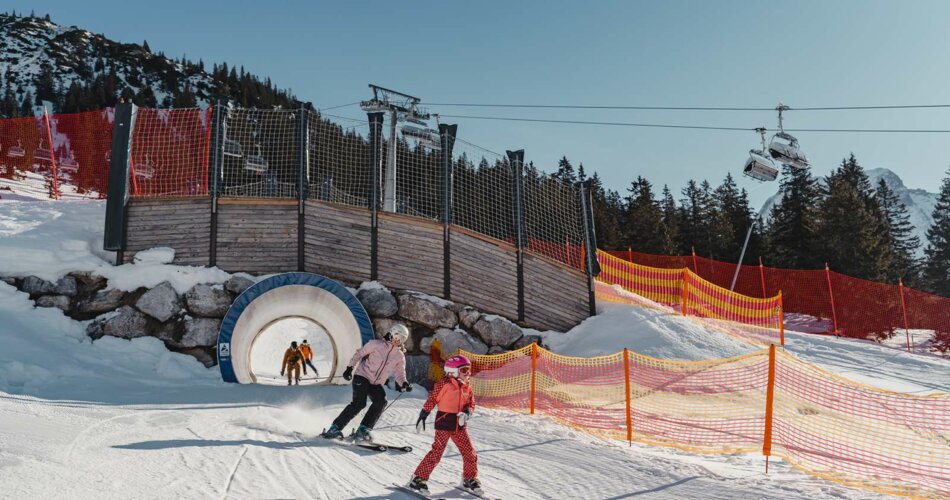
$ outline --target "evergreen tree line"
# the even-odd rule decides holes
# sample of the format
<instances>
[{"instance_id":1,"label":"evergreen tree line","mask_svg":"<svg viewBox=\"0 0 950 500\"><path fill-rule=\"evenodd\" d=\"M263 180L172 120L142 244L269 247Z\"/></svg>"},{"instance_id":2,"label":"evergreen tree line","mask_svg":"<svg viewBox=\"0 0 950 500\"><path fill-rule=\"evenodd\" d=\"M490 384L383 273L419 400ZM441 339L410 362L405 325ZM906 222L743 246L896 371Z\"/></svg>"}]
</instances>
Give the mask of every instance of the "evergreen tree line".
<instances>
[{"instance_id":1,"label":"evergreen tree line","mask_svg":"<svg viewBox=\"0 0 950 500\"><path fill-rule=\"evenodd\" d=\"M921 260L915 256L921 244L910 222L907 208L883 180L874 186L852 153L830 174L822 179L815 178L809 170L784 166L778 201L764 218L750 209L747 190L738 188L730 173L716 188L707 181L688 181L677 199L669 187L664 185L658 195L654 186L641 175L632 181L625 194L605 188L596 172L591 178L595 222L599 247L669 255L688 255L694 248L698 255L728 262L737 262L747 231L752 228L749 244L743 260L744 264L756 264L759 256L764 256L769 266L798 269L821 269L826 262L834 271L854 277L893 284L902 279L905 284L945 296L950 296L950 170L943 182L934 214L934 224L927 232L929 243ZM568 160L562 157L558 175L577 176Z\"/></svg>"}]
</instances>

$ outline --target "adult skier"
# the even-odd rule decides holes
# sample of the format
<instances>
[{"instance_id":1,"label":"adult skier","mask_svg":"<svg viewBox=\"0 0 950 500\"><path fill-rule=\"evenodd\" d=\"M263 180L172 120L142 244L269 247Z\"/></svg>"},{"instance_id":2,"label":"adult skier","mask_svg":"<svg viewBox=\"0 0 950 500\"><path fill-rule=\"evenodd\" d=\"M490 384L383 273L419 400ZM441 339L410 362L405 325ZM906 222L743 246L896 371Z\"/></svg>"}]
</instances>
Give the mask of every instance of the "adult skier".
<instances>
[{"instance_id":1,"label":"adult skier","mask_svg":"<svg viewBox=\"0 0 950 500\"><path fill-rule=\"evenodd\" d=\"M286 372L289 386L293 381L299 386L300 376L300 370L303 358L296 341L292 341L289 348L285 352L281 366L281 376L283 376Z\"/></svg>"},{"instance_id":2,"label":"adult skier","mask_svg":"<svg viewBox=\"0 0 950 500\"><path fill-rule=\"evenodd\" d=\"M458 355L448 358L444 365L445 376L434 386L419 415L416 426L417 430L424 429L426 420L433 408L438 406L435 422L435 436L431 450L426 454L416 469L408 485L409 488L425 495L429 494L427 482L432 472L438 464L450 439L454 442L463 459L463 479L461 488L473 491L480 495L484 494L477 476L477 455L471 443L467 430L467 423L475 408L474 396L469 380L471 373L471 363L466 357Z\"/></svg>"},{"instance_id":3,"label":"adult skier","mask_svg":"<svg viewBox=\"0 0 950 500\"><path fill-rule=\"evenodd\" d=\"M397 392L410 392L412 389L406 378L405 367L406 363L403 347L409 335L407 326L397 323L392 326L382 339L371 340L354 354L343 374L344 379L348 381L352 379L353 399L342 411L329 428L321 434L325 438L343 438L343 428L366 406L367 397L373 400L358 428L352 435L353 439L359 441L372 441L371 431L386 406L387 399L382 385L391 375L395 375Z\"/></svg>"},{"instance_id":4,"label":"adult skier","mask_svg":"<svg viewBox=\"0 0 950 500\"><path fill-rule=\"evenodd\" d=\"M314 377L320 377L317 368L313 365L312 361L313 357L313 352L311 348L306 339L303 339L300 347L300 351L303 358L303 374L307 376L307 366L313 369Z\"/></svg>"}]
</instances>

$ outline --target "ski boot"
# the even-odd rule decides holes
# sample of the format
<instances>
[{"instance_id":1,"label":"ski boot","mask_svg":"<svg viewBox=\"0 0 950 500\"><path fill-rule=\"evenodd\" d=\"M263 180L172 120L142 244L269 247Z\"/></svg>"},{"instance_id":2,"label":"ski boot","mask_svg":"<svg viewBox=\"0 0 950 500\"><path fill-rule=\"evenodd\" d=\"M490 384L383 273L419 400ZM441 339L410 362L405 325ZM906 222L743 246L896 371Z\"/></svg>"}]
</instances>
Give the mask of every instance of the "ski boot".
<instances>
[{"instance_id":1,"label":"ski boot","mask_svg":"<svg viewBox=\"0 0 950 500\"><path fill-rule=\"evenodd\" d=\"M484 492L481 487L480 482L476 477L472 479L464 479L461 485L463 489L469 490L479 495L484 495Z\"/></svg>"},{"instance_id":2,"label":"ski boot","mask_svg":"<svg viewBox=\"0 0 950 500\"><path fill-rule=\"evenodd\" d=\"M429 496L430 494L426 481L421 478L417 476L413 476L411 480L406 487L425 496Z\"/></svg>"},{"instance_id":3,"label":"ski boot","mask_svg":"<svg viewBox=\"0 0 950 500\"><path fill-rule=\"evenodd\" d=\"M371 429L361 424L356 431L354 431L351 437L354 442L371 442L372 438Z\"/></svg>"},{"instance_id":4,"label":"ski boot","mask_svg":"<svg viewBox=\"0 0 950 500\"><path fill-rule=\"evenodd\" d=\"M342 432L335 424L331 424L331 426L322 433L321 432L321 437L328 439L341 439L344 437Z\"/></svg>"}]
</instances>

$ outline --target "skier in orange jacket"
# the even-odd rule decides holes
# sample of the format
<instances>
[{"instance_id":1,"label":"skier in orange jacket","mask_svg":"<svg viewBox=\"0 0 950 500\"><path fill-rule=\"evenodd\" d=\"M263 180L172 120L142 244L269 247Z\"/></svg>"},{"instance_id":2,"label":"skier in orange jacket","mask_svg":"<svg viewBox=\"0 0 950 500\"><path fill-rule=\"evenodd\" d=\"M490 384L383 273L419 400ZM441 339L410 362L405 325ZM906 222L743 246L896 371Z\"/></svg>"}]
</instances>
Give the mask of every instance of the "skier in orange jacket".
<instances>
[{"instance_id":1,"label":"skier in orange jacket","mask_svg":"<svg viewBox=\"0 0 950 500\"><path fill-rule=\"evenodd\" d=\"M299 386L300 374L300 370L303 358L296 341L292 341L290 346L285 352L281 367L281 376L283 376L286 372L289 386L294 382Z\"/></svg>"},{"instance_id":2,"label":"skier in orange jacket","mask_svg":"<svg viewBox=\"0 0 950 500\"><path fill-rule=\"evenodd\" d=\"M428 494L427 481L440 460L447 444L450 439L454 442L463 459L463 479L461 487L482 494L480 483L477 477L477 455L470 441L466 424L475 408L474 394L469 381L471 374L471 363L466 357L458 355L448 358L444 365L445 376L434 386L420 413L416 426L417 430L424 429L426 419L434 407L438 406L435 422L435 437L432 447L416 469L408 487L424 494Z\"/></svg>"},{"instance_id":3,"label":"skier in orange jacket","mask_svg":"<svg viewBox=\"0 0 950 500\"><path fill-rule=\"evenodd\" d=\"M314 377L320 377L317 368L313 365L312 361L313 357L313 352L310 346L305 338L299 348L301 354L303 358L303 374L307 376L307 367L308 365L312 368L314 373Z\"/></svg>"}]
</instances>

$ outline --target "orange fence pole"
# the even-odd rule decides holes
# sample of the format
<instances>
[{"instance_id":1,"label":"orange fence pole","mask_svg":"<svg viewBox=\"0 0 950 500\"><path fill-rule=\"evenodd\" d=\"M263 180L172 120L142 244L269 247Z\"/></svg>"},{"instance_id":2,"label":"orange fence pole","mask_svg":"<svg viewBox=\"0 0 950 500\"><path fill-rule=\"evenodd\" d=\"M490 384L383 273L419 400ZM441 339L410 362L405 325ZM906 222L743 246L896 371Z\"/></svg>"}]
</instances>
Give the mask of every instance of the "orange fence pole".
<instances>
[{"instance_id":1,"label":"orange fence pole","mask_svg":"<svg viewBox=\"0 0 950 500\"><path fill-rule=\"evenodd\" d=\"M632 263L633 262L633 258L632 247L628 246L628 261Z\"/></svg>"},{"instance_id":2,"label":"orange fence pole","mask_svg":"<svg viewBox=\"0 0 950 500\"><path fill-rule=\"evenodd\" d=\"M58 174L56 166L55 153L55 149L53 143L53 138L51 132L51 125L46 107L44 105L44 119L49 143L50 153L51 170L54 199L60 199L60 193L58 183Z\"/></svg>"},{"instance_id":3,"label":"orange fence pole","mask_svg":"<svg viewBox=\"0 0 950 500\"><path fill-rule=\"evenodd\" d=\"M768 376L767 387L765 417L765 425L763 443L763 455L766 456L766 475L768 471L769 457L771 452L772 436L773 412L773 405L775 378L775 344L769 346Z\"/></svg>"},{"instance_id":4,"label":"orange fence pole","mask_svg":"<svg viewBox=\"0 0 950 500\"><path fill-rule=\"evenodd\" d=\"M625 390L626 416L626 424L628 444L632 446L632 425L631 402L630 376L629 359L629 351L625 347L623 352L624 366Z\"/></svg>"},{"instance_id":5,"label":"orange fence pole","mask_svg":"<svg viewBox=\"0 0 950 500\"><path fill-rule=\"evenodd\" d=\"M695 250L695 247L691 247L692 258L694 266L694 270L693 270L698 276L698 269L697 258Z\"/></svg>"},{"instance_id":6,"label":"orange fence pole","mask_svg":"<svg viewBox=\"0 0 950 500\"><path fill-rule=\"evenodd\" d=\"M585 242L581 242L580 247L580 269L585 269L586 249L584 243Z\"/></svg>"},{"instance_id":7,"label":"orange fence pole","mask_svg":"<svg viewBox=\"0 0 950 500\"><path fill-rule=\"evenodd\" d=\"M779 306L780 345L784 346L784 310L782 294L780 290L778 296Z\"/></svg>"},{"instance_id":8,"label":"orange fence pole","mask_svg":"<svg viewBox=\"0 0 950 500\"><path fill-rule=\"evenodd\" d=\"M763 265L761 256L759 257L760 267L760 273L763 297L763 298L767 298L765 282L764 275L764 267Z\"/></svg>"},{"instance_id":9,"label":"orange fence pole","mask_svg":"<svg viewBox=\"0 0 950 500\"><path fill-rule=\"evenodd\" d=\"M538 348L537 343L532 343L532 351L530 389L530 399L529 406L530 414L534 414L535 410L535 399L536 377L536 362L538 355Z\"/></svg>"},{"instance_id":10,"label":"orange fence pole","mask_svg":"<svg viewBox=\"0 0 950 500\"><path fill-rule=\"evenodd\" d=\"M908 352L912 352L912 348L909 339L908 321L907 316L906 305L904 295L904 286L902 280L903 279L899 279L899 287L903 318L905 330L905 335L907 346Z\"/></svg>"},{"instance_id":11,"label":"orange fence pole","mask_svg":"<svg viewBox=\"0 0 950 500\"><path fill-rule=\"evenodd\" d=\"M833 332L836 336L839 333L836 316L835 305L832 287L830 279L830 272L829 267L827 263L825 263L826 278L827 282L831 305L832 310L833 324Z\"/></svg>"},{"instance_id":12,"label":"orange fence pole","mask_svg":"<svg viewBox=\"0 0 950 500\"><path fill-rule=\"evenodd\" d=\"M684 268L683 273L683 283L681 295L681 314L685 316L687 315L688 297L688 268Z\"/></svg>"}]
</instances>

